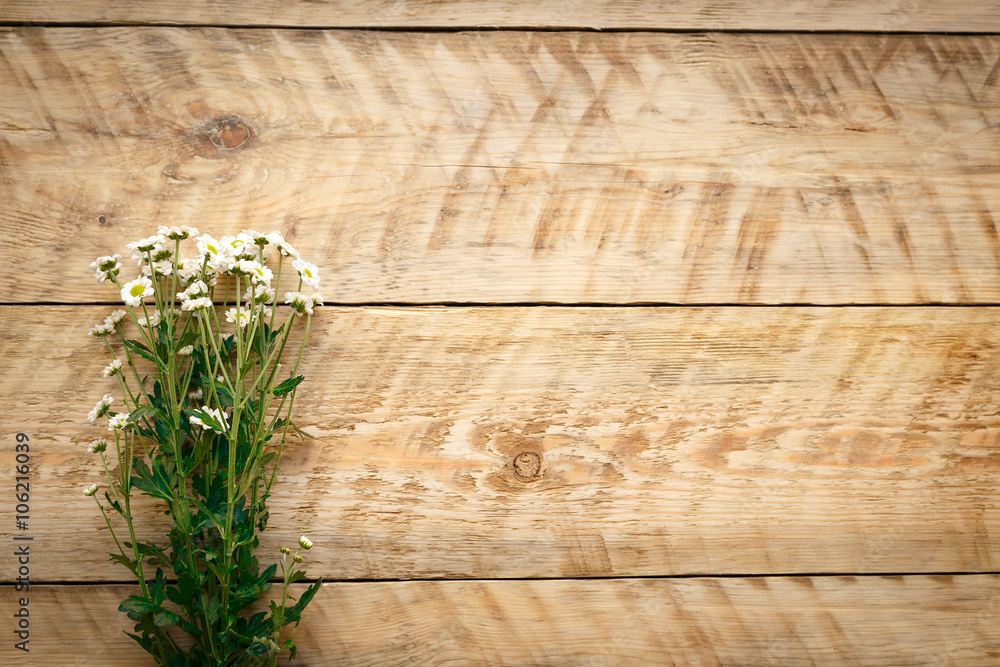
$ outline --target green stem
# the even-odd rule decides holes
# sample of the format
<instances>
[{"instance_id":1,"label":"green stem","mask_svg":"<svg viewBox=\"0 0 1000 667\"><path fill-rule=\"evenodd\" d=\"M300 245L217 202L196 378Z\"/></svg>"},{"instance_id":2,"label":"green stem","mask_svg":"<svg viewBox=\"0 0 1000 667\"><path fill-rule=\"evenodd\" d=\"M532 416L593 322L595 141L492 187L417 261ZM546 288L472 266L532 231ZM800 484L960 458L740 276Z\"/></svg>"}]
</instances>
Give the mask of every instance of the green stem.
<instances>
[{"instance_id":1,"label":"green stem","mask_svg":"<svg viewBox=\"0 0 1000 667\"><path fill-rule=\"evenodd\" d=\"M100 503L95 494L93 497L105 520L111 534L116 544L119 549L120 555L125 556L125 550L117 537L109 518L101 503Z\"/></svg>"},{"instance_id":2,"label":"green stem","mask_svg":"<svg viewBox=\"0 0 1000 667\"><path fill-rule=\"evenodd\" d=\"M118 495L116 491L115 486L112 481L105 456L103 450L100 454L103 469L105 473L109 486L111 490L111 495L115 502L118 502Z\"/></svg>"},{"instance_id":3,"label":"green stem","mask_svg":"<svg viewBox=\"0 0 1000 667\"><path fill-rule=\"evenodd\" d=\"M143 597L149 597L142 566L142 559L139 553L135 536L130 503L131 479L133 452L131 444L133 437L128 434L124 434L125 441L124 456L127 465L120 467L120 482L122 486L125 511L125 517L134 554L137 562L138 576ZM117 448L119 435L116 431L115 435Z\"/></svg>"}]
</instances>

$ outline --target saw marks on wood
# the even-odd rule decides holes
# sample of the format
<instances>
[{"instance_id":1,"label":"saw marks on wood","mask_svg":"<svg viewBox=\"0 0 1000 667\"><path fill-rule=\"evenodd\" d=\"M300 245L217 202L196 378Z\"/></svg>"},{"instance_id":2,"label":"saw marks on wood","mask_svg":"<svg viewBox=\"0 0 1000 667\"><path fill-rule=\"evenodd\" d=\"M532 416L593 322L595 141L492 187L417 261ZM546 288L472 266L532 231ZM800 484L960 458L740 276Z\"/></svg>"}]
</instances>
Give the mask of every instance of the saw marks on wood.
<instances>
[{"instance_id":1,"label":"saw marks on wood","mask_svg":"<svg viewBox=\"0 0 1000 667\"><path fill-rule=\"evenodd\" d=\"M318 438L288 445L262 548L273 550L307 532L320 546L310 552L312 575L340 579L452 577L495 578L718 574L995 572L1000 566L1000 421L995 400L1000 376L996 308L326 308L317 316L296 405L297 422ZM105 429L85 424L86 413L112 385L100 375L107 354L84 331L107 314L108 307L8 307L2 308L2 384L17 400L0 408L6 441L24 430L33 442L32 529L41 537L31 572L45 582L107 579L106 553L112 543L91 500L79 491L99 476L99 463L85 447ZM167 524L146 505L141 538L155 538ZM0 512L0 529L13 530L12 505ZM1 570L12 581L10 562Z\"/></svg>"},{"instance_id":2,"label":"saw marks on wood","mask_svg":"<svg viewBox=\"0 0 1000 667\"><path fill-rule=\"evenodd\" d=\"M471 581L377 582L324 584L299 625L287 633L299 647L291 666L407 664L419 656L420 664L509 665L811 665L990 664L1000 653L995 627L1000 608L1000 581L996 575L932 576L903 577L803 577L518 581ZM154 664L123 632L132 628L124 614L109 615L134 587L105 585L101 586L32 586L30 664L43 667L92 664L96 655L108 667ZM17 594L8 586L0 590L5 609L16 609ZM0 647L0 656L13 661L25 658L6 641ZM66 622L66 610L73 610L73 622Z\"/></svg>"},{"instance_id":3,"label":"saw marks on wood","mask_svg":"<svg viewBox=\"0 0 1000 667\"><path fill-rule=\"evenodd\" d=\"M6 0L3 20L54 23L83 22L99 24L116 23L149 23L311 27L382 28L507 28L717 30L826 30L884 32L997 32L1000 28L1000 9L988 0L971 0L958 4L945 4L924 0L871 0L866 2L834 0L781 0L696 2L692 0L652 3L635 0L515 0L495 1L473 0L368 0L359 3L340 0L190 0L182 4L165 0L81 0L68 5L52 0Z\"/></svg>"},{"instance_id":4,"label":"saw marks on wood","mask_svg":"<svg viewBox=\"0 0 1000 667\"><path fill-rule=\"evenodd\" d=\"M159 224L192 224L221 234L243 228L280 229L321 267L328 301L422 303L994 303L1000 299L1000 185L997 177L1000 38L978 36L520 33L439 33L132 28L8 29L0 33L0 179L4 195L0 251L23 261L0 268L0 282L10 302L103 301L86 268L90 261L152 231ZM47 267L26 275L24 265Z\"/></svg>"}]
</instances>

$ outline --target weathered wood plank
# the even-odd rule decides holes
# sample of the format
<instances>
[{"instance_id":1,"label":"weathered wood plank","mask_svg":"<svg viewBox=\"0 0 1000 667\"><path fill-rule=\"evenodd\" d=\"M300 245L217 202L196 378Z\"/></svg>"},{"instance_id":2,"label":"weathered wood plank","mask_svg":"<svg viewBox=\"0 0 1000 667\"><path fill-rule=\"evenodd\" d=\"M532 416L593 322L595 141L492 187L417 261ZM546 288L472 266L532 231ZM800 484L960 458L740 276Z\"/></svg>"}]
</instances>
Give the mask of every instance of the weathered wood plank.
<instances>
[{"instance_id":1,"label":"weathered wood plank","mask_svg":"<svg viewBox=\"0 0 1000 667\"><path fill-rule=\"evenodd\" d=\"M316 541L310 573L327 579L553 577L719 574L995 572L1000 568L1000 361L997 308L562 308L326 308L316 318L296 408L300 423L319 438L287 448L262 549L264 557L306 532ZM83 486L98 479L99 466L83 445L104 431L85 422L86 413L111 384L99 374L106 362L99 343L83 335L106 307L0 307L0 383L8 397L0 406L3 470L12 467L14 434L22 430L33 439L31 530L38 546L31 573L41 581L94 581L117 575L104 560L112 542ZM0 504L0 539L11 540L14 503ZM161 536L163 516L149 514L142 520L147 538ZM2 581L14 580L12 559L0 559Z\"/></svg>"},{"instance_id":2,"label":"weathered wood plank","mask_svg":"<svg viewBox=\"0 0 1000 667\"><path fill-rule=\"evenodd\" d=\"M347 2L343 0L244 0L238 3L213 0L190 0L182 4L165 0L83 0L69 4L51 0L4 0L0 5L3 20L51 23L146 23L308 27L423 28L433 27L456 28L548 28L720 30L828 30L878 32L1000 32L1000 9L993 1L976 0L955 4L917 0L814 0L790 2L780 0L696 2L692 0L654 3L631 0L548 0L544 2L513 0L486 2L482 0L428 0Z\"/></svg>"},{"instance_id":3,"label":"weathered wood plank","mask_svg":"<svg viewBox=\"0 0 1000 667\"><path fill-rule=\"evenodd\" d=\"M852 577L508 581L335 583L324 585L299 626L290 632L300 651L291 665L393 665L397 664L540 665L902 665L991 665L1000 654L996 623L1000 610L1000 577L993 575L958 576ZM131 629L127 618L116 612L118 602L132 591L126 586L36 586L30 591L30 664L43 667L101 664L109 667L153 664L121 631ZM6 640L0 647L0 654L7 662L27 659ZM4 610L16 610L17 596L7 586L0 590Z\"/></svg>"},{"instance_id":4,"label":"weathered wood plank","mask_svg":"<svg viewBox=\"0 0 1000 667\"><path fill-rule=\"evenodd\" d=\"M164 223L195 223L220 233L246 227L279 228L314 257L326 276L323 291L334 302L783 303L1000 303L1000 181L997 177L1000 37L938 36L566 33L432 33L171 28L0 30L0 253L22 259L0 267L0 288L11 302L101 300L85 268L91 260Z\"/></svg>"}]
</instances>

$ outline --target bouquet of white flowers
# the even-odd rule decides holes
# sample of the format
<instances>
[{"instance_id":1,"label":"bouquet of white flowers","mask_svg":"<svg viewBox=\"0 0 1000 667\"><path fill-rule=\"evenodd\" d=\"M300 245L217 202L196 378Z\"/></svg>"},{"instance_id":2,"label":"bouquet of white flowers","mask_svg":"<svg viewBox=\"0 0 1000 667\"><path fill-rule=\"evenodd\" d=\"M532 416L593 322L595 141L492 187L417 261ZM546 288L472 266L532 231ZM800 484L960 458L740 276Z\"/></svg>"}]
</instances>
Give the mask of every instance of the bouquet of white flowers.
<instances>
[{"instance_id":1,"label":"bouquet of white flowers","mask_svg":"<svg viewBox=\"0 0 1000 667\"><path fill-rule=\"evenodd\" d=\"M289 584L305 578L300 551L312 548L312 541L301 536L296 552L282 546L280 562L261 569L255 553L269 517L266 505L289 429L305 436L291 421L291 411L302 375L297 374L315 305L323 304L319 294L302 294L303 287L318 289L318 268L307 262L278 233L262 234L249 230L217 240L190 227L160 227L156 234L126 246L142 271L133 281L121 282L121 255L99 257L91 266L98 283L113 282L126 305L92 328L89 335L103 339L112 358L102 374L117 381L125 411L113 411L115 398L108 392L87 417L91 424L106 416L111 437L91 441L88 450L100 456L108 488L100 500L96 483L83 492L96 500L118 550L110 556L138 579L139 595L130 595L118 608L136 622L132 637L162 665L273 665L286 647L294 657L294 642L278 643L282 626L298 621L322 582L314 581L296 601L289 596ZM163 501L172 526L163 544L136 541L131 501L134 491ZM298 290L283 294L287 312L283 322L274 323L279 309L275 288L288 261L298 277ZM283 582L281 601L270 601L270 609L249 615L246 608L266 591L280 564ZM280 362L295 321L304 316L305 329L293 367L283 375ZM181 243L195 241L198 253L182 260ZM120 538L114 524L123 522L129 539ZM274 272L267 264L269 250L277 257Z\"/></svg>"}]
</instances>

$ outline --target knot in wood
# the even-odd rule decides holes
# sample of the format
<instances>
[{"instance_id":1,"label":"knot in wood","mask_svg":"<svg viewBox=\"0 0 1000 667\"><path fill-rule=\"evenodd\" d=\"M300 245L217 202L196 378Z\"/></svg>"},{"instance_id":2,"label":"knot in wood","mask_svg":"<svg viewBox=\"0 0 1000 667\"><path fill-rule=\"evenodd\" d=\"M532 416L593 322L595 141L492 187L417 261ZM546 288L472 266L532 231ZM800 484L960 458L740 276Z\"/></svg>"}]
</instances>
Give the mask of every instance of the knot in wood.
<instances>
[{"instance_id":1,"label":"knot in wood","mask_svg":"<svg viewBox=\"0 0 1000 667\"><path fill-rule=\"evenodd\" d=\"M242 119L234 115L229 115L217 118L207 132L209 139L218 149L232 150L245 145L253 136L253 131Z\"/></svg>"},{"instance_id":2,"label":"knot in wood","mask_svg":"<svg viewBox=\"0 0 1000 667\"><path fill-rule=\"evenodd\" d=\"M540 472L541 466L541 457L537 452L527 451L519 454L513 459L513 469L516 475L520 478L530 480L537 478Z\"/></svg>"}]
</instances>

